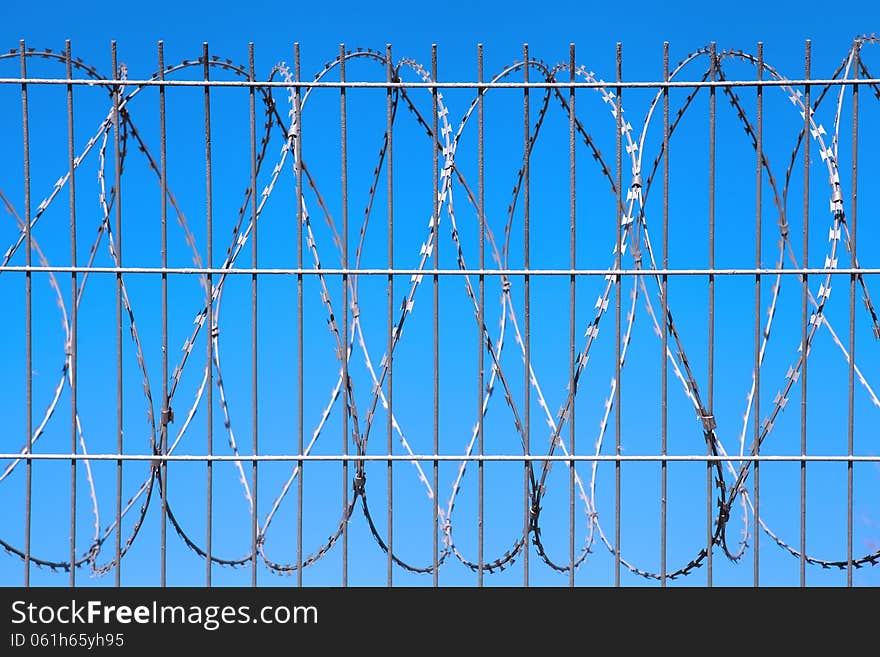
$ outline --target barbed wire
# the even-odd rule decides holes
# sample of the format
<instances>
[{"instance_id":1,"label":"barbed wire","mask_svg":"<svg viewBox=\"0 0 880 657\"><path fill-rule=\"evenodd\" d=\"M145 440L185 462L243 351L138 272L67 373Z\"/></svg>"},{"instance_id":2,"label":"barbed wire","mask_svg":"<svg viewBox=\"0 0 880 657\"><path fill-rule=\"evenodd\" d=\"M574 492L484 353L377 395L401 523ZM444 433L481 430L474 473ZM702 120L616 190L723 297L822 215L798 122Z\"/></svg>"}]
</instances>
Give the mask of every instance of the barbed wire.
<instances>
[{"instance_id":1,"label":"barbed wire","mask_svg":"<svg viewBox=\"0 0 880 657\"><path fill-rule=\"evenodd\" d=\"M471 457L492 399L500 390L525 454L528 439L522 413L503 366L503 349L511 332L549 430L547 456L553 456L558 448L565 457L572 453L562 436L619 277L611 265L577 354L563 403L555 414L550 410L534 363L526 362L527 352L516 310L516 282L512 277L500 273L499 324L495 331L482 321L481 305L469 272L453 197L458 185L477 218L483 210L455 154L466 127L491 85L532 69L550 84L564 73L593 84L589 95L599 97L619 132L632 173L626 190L625 201L621 200L612 255L619 268L625 255L632 260L633 269L660 270L650 238L647 203L652 185L666 155L661 145L647 170L642 163L652 117L664 95L660 88L653 98L636 137L613 84L582 66L549 65L532 58L514 62L481 87L455 126L441 92L434 92L439 135L403 85L389 91L390 122L397 121L401 101L440 155L437 213L431 212L417 264L393 326L390 326L389 350L375 364L362 321L357 274L345 278L349 307L340 309L322 271L321 246L313 227L305 194L298 198L304 239L339 368L328 400L302 454L312 453L337 403L346 404L356 456L365 455L379 404L390 416L391 429L408 455L416 456L383 390L424 275L432 273L429 260L439 246L443 214L449 223L450 238L466 296L473 309L491 373L481 394L480 415L464 448L464 456ZM469 460L461 460L445 507L436 514L444 546L429 565L414 565L392 549L370 512L364 460L356 460L351 482L353 495L336 523L335 531L298 564L280 562L268 555L265 545L272 523L294 483L301 476L301 464L293 466L260 524L254 548L242 557L217 556L195 539L174 511L158 464L152 463L143 481L102 531L99 500L89 459L84 460L94 526L91 544L74 561L33 555L0 538L0 548L20 559L55 571L88 566L96 577L113 571L135 543L153 500L154 486L160 490L172 529L192 552L212 563L233 568L254 563L258 558L274 574L290 574L318 562L332 550L359 506L375 543L396 566L414 573L433 573L454 558L470 570L493 573L510 567L531 541L544 564L561 573L581 566L593 552L597 537L627 570L650 580L683 577L703 565L712 546L719 546L730 561L741 560L752 538L749 518L782 549L809 564L826 568L860 567L880 561L880 550L852 559L828 559L802 554L788 543L758 513L746 486L753 460L728 458L715 418L705 402L672 310L665 302L663 278L658 274L634 277L618 353L623 372L640 300L657 336L670 338L664 355L694 410L708 454L727 459L712 462L715 501L711 545L702 545L687 562L669 572L658 573L636 565L623 556L603 528L597 503L598 461L593 461L588 481L568 462L582 504L587 536L578 554L566 565L552 558L542 536L542 502L547 492L552 461L526 462L529 520L526 531L503 554L479 560L467 556L454 540L453 511L462 488ZM121 302L140 369L148 427L148 447L153 455L172 454L183 441L210 384L216 385L227 443L234 456L241 456L221 367L220 311L224 284L252 235L289 161L294 176L303 176L332 235L332 244L341 257L345 246L317 180L300 154L301 122L313 87L300 94L298 80L283 61L271 69L267 81L284 80L290 109L285 120L273 95L278 87L256 87L265 112L255 175L267 179L249 217L247 211L258 191L247 185L220 270L224 271L210 283L203 273L200 279L206 298L182 347L157 415L151 379L124 273L118 276ZM778 216L775 217L779 234L776 268L781 272L787 261L796 269L801 265L790 237L785 201L800 146L809 138L816 144L829 181L830 215L829 244L824 259L826 271L816 292L808 288L812 312L805 342L794 345L798 349L751 445L746 440L750 418L753 419L758 377L769 344L784 274L776 273L760 334L756 371L753 372L735 454L741 457L756 454L772 432L809 358L812 343L822 326L829 334L873 404L880 407L880 400L825 314L842 243L853 269L858 267L839 177L838 136L846 86L839 86L830 136L815 116L832 85L815 85L820 90L810 107L806 105L802 92L758 56L736 49L698 48L672 67L667 80L672 81L708 58L708 65L698 79L726 81L724 65L730 59L753 66L781 84L777 86L810 129L798 131L781 190L759 134L734 87L720 86L760 160ZM0 60L41 58L70 65L109 92L110 108L72 164L79 169L97 145L100 222L90 248L86 270L92 267L106 234L107 250L115 266L123 268L110 219L119 191L105 186L106 152L111 132L116 124L120 143L118 181L133 143L161 185L162 171L145 139L137 128L130 108L146 84L126 91L127 68L122 64L110 80L79 59L46 49L10 50ZM567 117L572 111L560 87L545 88L527 137L523 165L517 169L500 241L488 213L482 225L491 258L499 269L509 269L511 241L527 163L555 97ZM1 484L27 456L55 414L65 387L71 387L72 337L67 302L52 271L48 277L61 317L65 354L60 379L30 439L0 473ZM172 406L199 336L212 327L210 359L172 444L168 445ZM27 239L44 268L51 266L33 233L38 223L72 176L69 170L55 182L27 226L14 202L0 190L7 213L16 221L19 233L0 263L6 267ZM359 59L390 71L392 83L412 73L419 82L433 82L430 72L410 57L394 62L377 50L345 50L314 75L315 82L324 79L345 62ZM355 271L362 264L368 225L389 147L388 134L383 135L355 247ZM212 67L249 80L249 68L215 56L186 60L151 75L152 82L196 67ZM571 119L578 138L588 150L614 196L625 197L586 124L576 115ZM874 35L858 37L830 80L850 80L856 73L872 78L860 54L862 47L878 43ZM192 230L170 184L162 187L185 241L194 265L202 269L203 261ZM358 350L370 379L365 413L360 413L349 363ZM620 382L612 375L593 452L598 456L602 448ZM855 273L873 334L880 339L880 322L863 275ZM105 543L114 534L121 536L123 519L134 513L126 537L111 560L98 562ZM671 139L702 88L694 87L675 111L667 131ZM243 495L254 523L259 512L241 460L235 460ZM742 532L735 548L727 544L731 508L738 501L742 509ZM411 460L428 499L433 502L438 495L418 459ZM75 408L75 430L82 454L88 455L86 434ZM283 138L269 175L262 175L269 163L273 133ZM78 309L89 277L87 270L79 281L74 303ZM658 317L648 287L654 285L665 316ZM350 320L346 335L336 319L344 312ZM880 99L876 83L868 87Z\"/></svg>"}]
</instances>

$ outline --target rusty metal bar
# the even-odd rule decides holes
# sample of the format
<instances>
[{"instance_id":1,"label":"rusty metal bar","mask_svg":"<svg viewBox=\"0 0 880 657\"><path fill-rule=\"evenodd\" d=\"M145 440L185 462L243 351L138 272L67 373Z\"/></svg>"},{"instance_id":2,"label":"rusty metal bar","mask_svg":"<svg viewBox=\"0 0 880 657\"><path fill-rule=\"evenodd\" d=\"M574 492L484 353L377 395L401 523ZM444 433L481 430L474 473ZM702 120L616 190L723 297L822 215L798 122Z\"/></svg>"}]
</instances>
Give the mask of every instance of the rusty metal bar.
<instances>
[{"instance_id":1,"label":"rusty metal bar","mask_svg":"<svg viewBox=\"0 0 880 657\"><path fill-rule=\"evenodd\" d=\"M70 380L71 396L70 435L71 453L77 453L77 384L78 362L77 358L78 340L78 322L77 275L74 271L71 275L71 325L69 350L70 356ZM67 110L69 197L70 212L69 219L70 230L71 264L74 268L77 264L76 200L75 191L74 117L73 86L67 85ZM71 478L70 499L70 543L69 547L70 565L70 587L76 586L76 517L77 477L76 462L72 460L70 471ZM69 39L65 43L65 56L66 74L68 79L72 79L71 45Z\"/></svg>"},{"instance_id":2,"label":"rusty metal bar","mask_svg":"<svg viewBox=\"0 0 880 657\"><path fill-rule=\"evenodd\" d=\"M208 274L206 280L206 294L208 335L206 337L206 364L207 380L206 391L207 409L206 413L207 455L213 455L213 361L214 357L213 342L215 338L214 290L212 274ZM206 235L206 250L208 267L213 267L213 186L210 88L206 86L204 90L205 144ZM207 462L206 503L206 586L212 586L213 508L213 462ZM209 80L209 45L205 41L202 45L202 59L204 80Z\"/></svg>"},{"instance_id":3,"label":"rusty metal bar","mask_svg":"<svg viewBox=\"0 0 880 657\"><path fill-rule=\"evenodd\" d=\"M296 127L294 147L296 185L297 255L297 268L303 268L303 224L304 223L302 141L303 128L301 86L296 86L294 90L294 122ZM303 277L301 273L297 277L296 295L297 299L296 319L297 325L297 432L296 437L298 452L303 454L304 436L304 345ZM296 562L296 580L298 588L303 586L303 527L304 465L301 460L297 465L299 469L299 475L297 479ZM300 45L297 41L294 45L294 78L297 83L301 80L300 61Z\"/></svg>"}]
</instances>

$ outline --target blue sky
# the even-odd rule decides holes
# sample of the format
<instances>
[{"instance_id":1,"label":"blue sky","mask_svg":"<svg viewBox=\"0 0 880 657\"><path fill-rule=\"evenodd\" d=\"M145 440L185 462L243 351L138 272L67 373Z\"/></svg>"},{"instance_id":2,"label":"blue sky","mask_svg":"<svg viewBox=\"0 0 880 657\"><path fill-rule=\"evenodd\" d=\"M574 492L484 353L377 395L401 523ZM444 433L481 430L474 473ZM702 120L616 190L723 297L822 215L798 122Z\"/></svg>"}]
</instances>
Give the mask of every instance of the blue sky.
<instances>
[{"instance_id":1,"label":"blue sky","mask_svg":"<svg viewBox=\"0 0 880 657\"><path fill-rule=\"evenodd\" d=\"M255 43L257 77L266 78L278 62L293 63L293 41L301 43L303 78L309 79L345 45L383 50L430 67L431 44L437 44L441 80L474 80L477 43L484 43L486 78L521 58L523 42L548 66L567 61L569 42L577 43L577 63L603 80L613 80L615 43L622 42L625 79L659 79L663 41L669 41L671 65L709 43L753 53L763 40L765 61L787 78L802 77L804 39L813 39L813 77L831 77L856 35L876 29L880 10L867 3L841 12L787 1L745 11L695 3L617 6L558 3L548 9L523 3L281 5L259 1L233 11L219 2L121 7L106 2L80 6L13 2L0 9L3 51L27 45L59 51L69 37L74 54L109 77L111 38L132 79L144 79L156 69L156 40L164 39L166 64L199 57L204 40L214 55L245 63L249 40ZM296 279L266 276L259 288L260 453L291 454L297 443ZM80 306L78 402L86 447L92 453L116 450L115 289L111 276L92 276ZM669 254L671 268L707 266L708 91L699 93L671 140ZM440 281L440 453L462 454L477 418L477 328L461 277ZM716 265L751 268L755 255L755 153L725 95L717 93ZM729 452L737 451L752 373L754 281L730 276L716 282L715 400L720 439ZM568 267L568 122L557 100L552 99L531 157L531 267ZM432 451L433 364L431 281L425 277L395 353L394 416L414 453ZM249 179L247 91L212 90L214 265L222 265ZM431 212L431 143L401 103L394 124L394 266L416 268ZM624 455L658 453L661 349L640 290L622 385L621 432ZM203 92L199 89L168 90L169 183L203 259L206 243ZM314 453L338 454L342 433L339 401L320 425L339 372L317 280L304 282L304 437L323 426ZM219 345L230 424L241 453L251 453L250 277L230 277L223 289ZM486 213L500 246L522 155L522 91L500 90L486 97ZM551 414L563 404L568 374L568 277L532 278L532 363ZM846 450L847 365L824 327L810 351L809 453L838 455ZM350 259L365 217L385 124L385 92L365 89L348 93ZM627 462L622 469L622 553L641 570L659 571L659 464ZM130 136L123 178L123 237L125 265L158 266L160 187ZM313 91L303 113L303 157L336 227L340 227L338 90ZM614 200L587 147L578 141L578 264L596 270L611 266L615 231ZM8 428L2 452L16 452L24 442L24 276L10 272L0 275L0 295L8 312L0 376L9 393L0 404ZM829 560L846 558L846 470L844 464L816 464L809 467L807 552ZM668 569L685 564L706 542L706 472L701 464L669 465ZM577 450L614 451L613 419L604 435L599 430L614 373L614 293L577 396ZM67 169L65 91L62 87L30 91L33 208ZM33 554L61 561L69 554L70 464L39 462L33 469ZM394 547L401 558L421 567L432 563L432 503L410 462L394 465ZM53 398L64 357L64 334L48 276L34 275L34 414L37 423ZM522 465L486 464L486 561L509 550L522 530ZM296 255L295 191L290 154L259 220L260 267L293 267ZM214 554L235 559L250 551L250 510L234 463L214 466ZM770 409L800 342L800 284L785 276L762 369L761 407ZM309 463L304 476L303 556L316 551L338 525L343 483L337 463ZM702 393L706 385L706 280L672 277L669 304ZM798 547L799 465L781 462L761 466L761 517L783 541ZM876 454L877 342L856 294L856 361L867 380L855 395L855 453ZM156 413L161 395L161 319L157 276L126 278ZM169 503L187 534L203 547L206 533L205 465L176 463L169 467ZM802 121L782 90L765 90L764 142L780 192ZM18 213L23 212L20 87L5 85L0 91L0 132L8 147L0 187ZM150 434L137 355L124 321L124 451L144 454ZM880 535L877 463L855 465L853 555L876 551ZM869 207L877 166L869 147L880 129L876 98L861 94L859 245L880 238ZM542 512L542 537L553 561L568 561L568 469L560 463L549 474ZM122 584L158 584L159 508L156 488L142 528L121 566ZM101 224L98 142L77 171L78 254L82 264ZM176 365L205 296L195 277L170 277L169 371ZM379 368L387 340L385 278L359 278L360 323L373 368ZM386 561L358 507L349 526L349 584L384 584ZM669 452L704 453L702 432L669 360ZM810 265L820 267L829 246L828 177L813 141ZM33 233L51 264L69 264L68 193L65 186ZM605 161L614 168L615 123L598 91L578 91L578 114ZM277 562L295 562L298 497L295 484L274 513L264 549ZM476 560L476 467L469 465L451 518L457 549ZM24 467L0 481L1 539L24 546ZM384 168L376 179L361 266L386 266L386 180ZM522 451L498 383L485 417L487 453ZM204 584L205 563L168 527L168 581L172 584ZM92 137L109 109L104 90L76 88L76 151ZM765 453L799 454L799 385L793 386L790 402L762 448ZM798 561L761 533L761 583L798 584ZM202 330L173 402L178 432L198 393L206 356ZM130 115L153 158L158 156L158 92L148 88L131 101ZM340 266L340 256L313 188L303 192L322 267ZM471 269L478 258L475 212L458 180L452 188L462 253ZM70 393L66 388L34 451L65 452L70 446ZM508 313L501 363L519 413L524 411L524 369ZM291 473L290 463L261 464L257 515L262 526ZM115 463L91 463L102 533L115 516ZM798 151L784 208L797 258L801 252L803 163ZM603 463L595 475L595 499L603 531L614 541L614 464ZM591 554L576 572L578 584L613 584L613 557L597 537ZM369 507L380 535L387 541L385 463L367 465ZM77 467L77 552L88 549L95 522L83 463ZM779 236L772 186L763 178L762 261L775 267ZM578 279L575 349L582 349L602 276ZM849 278L836 277L826 316L848 346ZM302 574L305 585L335 585L341 582L341 543ZM752 540L739 564L715 555L715 584L752 584ZM455 159L470 188L476 189L476 122L471 119L462 132ZM840 123L840 173L847 214L850 195L850 90L846 91ZM361 431L373 384L357 341L351 359ZM659 170L644 207L655 255L661 251L661 182ZM206 400L202 398L177 453L204 454ZM626 91L622 102L635 135L639 135L654 92ZM194 259L169 205L169 265L190 266ZM523 199L520 193L510 222L509 267L523 266ZM469 89L442 92L454 135L474 95ZM641 171L646 179L662 140L659 106L646 132ZM499 339L501 285L487 278L485 320L494 340ZM530 393L532 444L545 451L550 433L534 387ZM531 547L530 583L561 586L569 580L546 566ZM441 585L471 585L477 576L451 556L440 572ZM448 209L442 210L440 268L457 268ZM219 389L214 387L214 452L230 454ZM386 415L379 404L366 452L386 454ZM439 466L439 504L445 510L460 466L450 462ZM285 142L275 130L256 187L266 186ZM148 468L137 462L123 467L123 499L136 494ZM524 576L521 556L509 569L486 577L486 585L520 585ZM0 554L0 583L20 584L23 568L19 558ZM349 79L384 80L384 70L373 61L351 61ZM214 566L214 584L248 584L250 571ZM837 92L820 106L816 121L833 137ZM845 574L811 566L808 584L845 584ZM64 76L60 63L29 60L29 75ZM752 78L755 67L730 58L723 63L728 78ZM576 546L589 540L584 506L576 496ZM19 235L14 218L5 212L0 231L4 251ZM431 577L394 569L394 584L431 585ZM514 279L511 305L522 332L524 317L522 284ZM33 569L32 584L65 584L69 575ZM328 275L327 290L341 324L341 283ZM77 574L78 584L112 585L113 574L93 578L86 567ZM682 71L682 79L699 79L709 64L704 56ZM411 277L398 276L393 299L395 319ZM755 91L744 88L737 96L754 124ZM260 566L260 585L295 583ZM430 92L410 94L421 114L431 116ZM0 77L18 76L18 59L0 59ZM131 533L142 496L123 521L123 542ZM670 92L671 118L686 99L687 89ZM774 284L769 276L762 283L762 323ZM112 266L105 235L94 264ZM857 570L856 584L877 584L876 571ZM531 122L538 119L542 93L531 91ZM624 328L633 282L622 283ZM876 256L861 246L860 265L877 267ZM659 314L656 284L647 278L648 299ZM864 61L875 72L877 46L865 48ZM702 586L705 567L680 582ZM70 279L57 276L70 311ZM287 117L287 96L276 88L281 117ZM250 266L250 240L235 266ZM577 471L587 486L593 473L586 462ZM622 584L646 583L624 569ZM111 132L105 175L113 177ZM728 535L739 536L740 504ZM97 562L112 560L112 537ZM257 102L257 132L262 137L263 109ZM305 267L313 265L308 245L303 246ZM176 77L200 77L198 66ZM420 79L404 64L404 80ZM840 267L850 266L841 242ZM9 263L24 265L23 249ZM394 454L405 453L395 433ZM632 175L624 159L624 185Z\"/></svg>"}]
</instances>

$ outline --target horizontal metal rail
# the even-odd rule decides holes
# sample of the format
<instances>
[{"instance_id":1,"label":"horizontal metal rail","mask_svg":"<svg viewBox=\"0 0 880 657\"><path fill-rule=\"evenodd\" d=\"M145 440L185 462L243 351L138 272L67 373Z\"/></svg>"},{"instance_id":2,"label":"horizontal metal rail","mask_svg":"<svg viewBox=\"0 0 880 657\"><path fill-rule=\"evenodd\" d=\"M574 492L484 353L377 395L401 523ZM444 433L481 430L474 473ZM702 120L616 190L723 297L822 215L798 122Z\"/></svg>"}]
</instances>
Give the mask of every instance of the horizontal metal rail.
<instances>
[{"instance_id":1,"label":"horizontal metal rail","mask_svg":"<svg viewBox=\"0 0 880 657\"><path fill-rule=\"evenodd\" d=\"M493 269L475 269L359 268L259 268L237 267L227 268L183 267L81 267L59 266L7 266L0 266L0 273L52 273L204 275L265 275L382 276L491 276L631 276L635 277L670 276L761 276L778 275L793 276L816 275L842 275L873 276L880 275L880 268L871 267L845 268L695 268L669 269L519 269L515 268Z\"/></svg>"},{"instance_id":2,"label":"horizontal metal rail","mask_svg":"<svg viewBox=\"0 0 880 657\"><path fill-rule=\"evenodd\" d=\"M817 86L859 86L880 84L880 78L792 80L771 79L767 80L632 81L609 82L605 81L589 82L462 82L458 81L434 82L397 81L393 82L347 81L267 81L225 80L97 79L22 78L8 77L0 79L0 85L78 85L92 87L110 85L172 87L301 88L320 88L341 89L356 88L385 90L390 89L551 89L601 89L610 87L654 90L670 88L696 89L703 88L741 88L782 87L810 85Z\"/></svg>"},{"instance_id":3,"label":"horizontal metal rail","mask_svg":"<svg viewBox=\"0 0 880 657\"><path fill-rule=\"evenodd\" d=\"M385 462L389 461L412 462L517 462L612 462L687 462L710 463L741 462L811 462L880 463L880 455L779 455L757 454L732 455L666 454L635 454L631 455L595 454L544 455L540 454L359 454L263 454L255 455L131 454L31 453L27 455L5 453L0 455L0 460L12 459L25 460L131 461L168 462L287 462L308 461L331 462Z\"/></svg>"}]
</instances>

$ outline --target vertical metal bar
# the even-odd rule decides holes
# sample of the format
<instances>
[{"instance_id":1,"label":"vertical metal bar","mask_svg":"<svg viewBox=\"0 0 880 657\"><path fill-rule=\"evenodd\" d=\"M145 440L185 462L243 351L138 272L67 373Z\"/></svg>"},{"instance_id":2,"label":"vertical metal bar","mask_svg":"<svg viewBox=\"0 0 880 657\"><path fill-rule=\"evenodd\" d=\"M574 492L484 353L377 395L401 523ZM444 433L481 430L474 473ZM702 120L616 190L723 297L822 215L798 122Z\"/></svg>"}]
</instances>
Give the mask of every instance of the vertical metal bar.
<instances>
[{"instance_id":1,"label":"vertical metal bar","mask_svg":"<svg viewBox=\"0 0 880 657\"><path fill-rule=\"evenodd\" d=\"M523 100L524 132L523 196L524 202L524 267L527 272L530 265L530 127L529 88L525 86ZM531 368L530 349L530 275L524 274L524 331L525 335L524 352L525 373L524 378L524 450L526 455L530 455L530 372ZM524 503L523 550L524 558L523 583L526 588L529 584L529 562L530 550L529 539L530 527L529 476L532 467L529 461L524 461ZM528 44L523 45L523 70L524 82L529 83L529 53Z\"/></svg>"},{"instance_id":2,"label":"vertical metal bar","mask_svg":"<svg viewBox=\"0 0 880 657\"><path fill-rule=\"evenodd\" d=\"M485 264L485 222L484 155L484 89L478 89L478 168L479 236L479 267L482 273ZM478 360L478 447L480 456L484 456L484 426L483 403L484 371L484 348L483 328L485 324L485 275L481 273L479 277ZM484 462L479 460L478 468L478 586L483 587L484 533ZM477 81L483 83L483 44L477 44Z\"/></svg>"},{"instance_id":3,"label":"vertical metal bar","mask_svg":"<svg viewBox=\"0 0 880 657\"><path fill-rule=\"evenodd\" d=\"M713 270L715 266L715 203L716 127L716 87L709 87L709 178L708 237L709 244L708 263L709 269ZM708 310L707 397L707 411L714 421L714 355L715 323L714 319L715 299L715 277L710 272L708 280ZM707 506L706 512L707 528L707 586L712 587L713 551L713 502L712 498L713 476L713 463L707 462L706 474ZM711 65L711 80L715 81L717 74L716 42L712 42L710 47ZM707 455L712 455L712 445L707 445Z\"/></svg>"},{"instance_id":4,"label":"vertical metal bar","mask_svg":"<svg viewBox=\"0 0 880 657\"><path fill-rule=\"evenodd\" d=\"M803 255L802 266L806 269L809 265L809 213L810 157L811 136L810 132L811 108L811 85L806 84L804 91L804 134L803 201ZM808 323L808 274L803 274L802 279L802 302L801 347L802 366L801 371L800 438L801 457L807 454L807 398L808 385L807 331ZM800 542L799 557L800 587L806 587L806 523L807 513L806 508L807 464L803 459L800 464ZM805 79L811 79L811 40L805 42Z\"/></svg>"},{"instance_id":5,"label":"vertical metal bar","mask_svg":"<svg viewBox=\"0 0 880 657\"><path fill-rule=\"evenodd\" d=\"M439 326L439 276L435 273L433 277L433 363L434 385L433 414L433 453L438 455L439 449ZM439 221L438 154L437 145L438 133L438 91L435 86L432 90L433 149L433 220L432 224L433 238L433 262L435 270L439 268ZM436 588L439 583L438 563L439 557L439 526L438 522L439 510L439 482L438 461L434 459L433 466L433 531L433 584ZM438 73L436 44L431 45L431 79L436 82Z\"/></svg>"},{"instance_id":6,"label":"vertical metal bar","mask_svg":"<svg viewBox=\"0 0 880 657\"><path fill-rule=\"evenodd\" d=\"M296 180L297 208L297 266L301 271L303 263L303 232L302 228L304 219L302 171L302 108L301 89L298 85L295 89L294 104L294 119L296 124L295 141ZM303 276L300 272L297 276L297 359L298 382L297 391L297 446L298 454L303 454L304 404L303 377L304 363L303 307ZM297 586L302 587L303 553L303 509L304 463L301 459L298 463L299 473L297 485ZM296 82L300 82L300 43L294 42L294 74Z\"/></svg>"},{"instance_id":7,"label":"vertical metal bar","mask_svg":"<svg viewBox=\"0 0 880 657\"><path fill-rule=\"evenodd\" d=\"M386 92L386 106L387 124L386 128L387 150L387 259L389 271L393 269L393 175L392 142L393 113L392 102L392 88L388 86ZM393 404L393 307L394 281L393 275L389 273L387 283L387 354L388 364L387 387L388 407L386 431L387 439L387 454L391 456L393 447L392 432ZM390 458L387 462L387 480L388 502L387 512L388 542L387 565L387 586L391 588L393 581L393 477L392 464ZM386 81L391 83L394 76L392 60L391 45L386 43Z\"/></svg>"},{"instance_id":8,"label":"vertical metal bar","mask_svg":"<svg viewBox=\"0 0 880 657\"><path fill-rule=\"evenodd\" d=\"M667 452L667 412L668 393L667 384L668 312L668 279L665 273L662 278L662 320L663 326L661 342L662 349L661 358L661 454L665 456ZM669 88L664 86L663 93L663 206L662 251L663 268L668 269L668 226L669 204ZM667 529L667 463L664 459L661 463L661 552L660 558L661 568L660 585L666 587ZM666 83L669 79L669 43L663 42L663 78Z\"/></svg>"},{"instance_id":9,"label":"vertical metal bar","mask_svg":"<svg viewBox=\"0 0 880 657\"><path fill-rule=\"evenodd\" d=\"M117 82L114 86L113 104L114 154L115 178L115 228L117 259L116 266L122 268L121 200L121 175L119 118L120 89ZM122 368L122 280L121 273L116 273L116 281L117 373L117 454L121 455L123 451L123 391ZM115 586L119 587L121 583L122 481L123 461L120 457L116 463L116 518L115 551L116 566L115 571ZM116 41L111 41L111 62L114 83L118 81L117 50Z\"/></svg>"},{"instance_id":10,"label":"vertical metal bar","mask_svg":"<svg viewBox=\"0 0 880 657\"><path fill-rule=\"evenodd\" d=\"M208 333L206 342L207 398L206 428L207 432L207 455L213 456L213 343L215 332L213 302L213 274L207 273L207 309ZM206 84L204 88L206 199L206 251L208 268L213 267L212 166L210 96L210 87ZM206 515L206 586L211 587L212 569L213 488L213 461L208 460L206 464L207 468ZM209 79L209 50L207 42L203 42L202 51L203 75L206 83Z\"/></svg>"},{"instance_id":11,"label":"vertical metal bar","mask_svg":"<svg viewBox=\"0 0 880 657\"><path fill-rule=\"evenodd\" d=\"M71 414L71 454L77 454L77 354L78 334L77 274L75 270L71 273L71 327L69 351L70 355ZM68 83L67 90L68 165L69 186L71 256L71 267L77 267L75 184L75 171L73 105L73 87ZM76 515L77 481L76 460L72 459L70 464L71 475L70 542L70 587L76 586ZM65 44L65 59L67 80L72 79L71 41L67 40Z\"/></svg>"},{"instance_id":12,"label":"vertical metal bar","mask_svg":"<svg viewBox=\"0 0 880 657\"><path fill-rule=\"evenodd\" d=\"M346 90L343 85L340 89L340 139L341 161L341 189L343 240L342 267L347 270L349 245L348 224L347 170L347 129ZM349 283L348 274L343 274L343 281L343 331L346 342L344 346L343 363L342 446L342 454L348 456L349 396L348 398L349 384L348 315L348 289ZM342 586L348 586L348 520L343 524ZM347 460L342 461L342 514L346 517L348 506L348 472L349 464ZM340 81L345 82L345 46L340 42L339 54Z\"/></svg>"},{"instance_id":13,"label":"vertical metal bar","mask_svg":"<svg viewBox=\"0 0 880 657\"><path fill-rule=\"evenodd\" d=\"M258 323L258 279L256 271L258 266L257 188L255 94L255 89L252 85L249 90L250 177L252 241L252 267L254 271L251 281L252 369L252 454L256 456L258 452ZM252 587L257 587L257 550L258 528L257 524L258 504L258 463L255 459L252 463L252 494L253 504L251 520L251 548L252 560L251 583ZM251 41L248 45L248 77L251 82L255 82L254 45Z\"/></svg>"},{"instance_id":14,"label":"vertical metal bar","mask_svg":"<svg viewBox=\"0 0 880 657\"><path fill-rule=\"evenodd\" d=\"M852 147L851 184L850 254L852 266L857 262L856 251L857 219L857 191L858 177L857 173L858 145L859 86L854 83L852 101ZM850 275L849 320L849 350L848 393L848 425L847 456L852 457L854 453L854 378L855 356L855 307L856 273ZM851 457L847 464L847 587L853 587L853 537L854 465ZM857 40L854 44L853 72L856 80L859 76L860 45Z\"/></svg>"},{"instance_id":15,"label":"vertical metal bar","mask_svg":"<svg viewBox=\"0 0 880 657\"><path fill-rule=\"evenodd\" d=\"M25 274L25 329L26 429L25 456L32 452L33 421L32 414L32 281L30 269ZM24 202L26 250L25 256L27 268L31 266L32 252L30 179L29 128L29 119L27 85L23 81L21 89L23 152ZM23 582L25 587L30 586L31 510L32 476L32 460L26 457L25 468L25 506L24 567ZM27 77L25 40L20 40L19 56L20 60L20 73L23 80Z\"/></svg>"},{"instance_id":16,"label":"vertical metal bar","mask_svg":"<svg viewBox=\"0 0 880 657\"><path fill-rule=\"evenodd\" d=\"M622 90L619 85L616 89L617 97L616 130L616 176L617 204L615 232L616 237L615 260L615 269L620 271L622 255L622 236L621 231L622 211ZM616 455L621 455L621 417L620 404L621 400L620 385L621 372L620 363L621 345L621 277L616 273L615 278L615 391L614 395L615 417L615 443ZM615 567L614 575L615 586L620 587L621 551L621 460L616 460L615 465ZM619 41L616 46L616 82L622 82L622 45Z\"/></svg>"},{"instance_id":17,"label":"vertical metal bar","mask_svg":"<svg viewBox=\"0 0 880 657\"><path fill-rule=\"evenodd\" d=\"M576 267L576 168L575 89L572 85L569 90L569 178L570 196L569 200L570 228L570 267L573 271ZM576 284L576 277L573 273L569 279L569 386L572 396L572 401L569 411L569 424L570 454L574 455L576 451L575 410L576 403L575 372ZM575 461L570 461L569 466L569 587L575 587ZM575 43L569 43L569 67L570 81L575 82Z\"/></svg>"},{"instance_id":18,"label":"vertical metal bar","mask_svg":"<svg viewBox=\"0 0 880 657\"><path fill-rule=\"evenodd\" d=\"M170 403L168 397L168 284L167 273L163 271L161 275L162 373L162 407L160 441L160 451L163 455L167 454L170 416ZM160 173L161 201L161 258L163 270L168 265L167 254L167 156L165 106L165 86L159 86ZM163 459L160 465L160 473L162 481L161 494L160 561L160 586L166 587L167 565L167 524L168 462ZM158 67L160 80L165 80L164 41L158 41Z\"/></svg>"},{"instance_id":19,"label":"vertical metal bar","mask_svg":"<svg viewBox=\"0 0 880 657\"><path fill-rule=\"evenodd\" d=\"M762 191L763 169L763 86L757 86L756 133L757 131L756 182L755 267L761 269L762 237ZM754 332L754 379L755 383L753 427L754 439L754 452L756 456L760 451L759 443L760 433L760 352L761 330L760 320L761 316L761 276L757 273L755 281ZM754 519L753 586L759 587L759 551L760 535L758 525L759 515L759 484L760 462L755 460L753 473L754 477ZM757 81L763 80L763 42L758 42L757 47Z\"/></svg>"}]
</instances>

